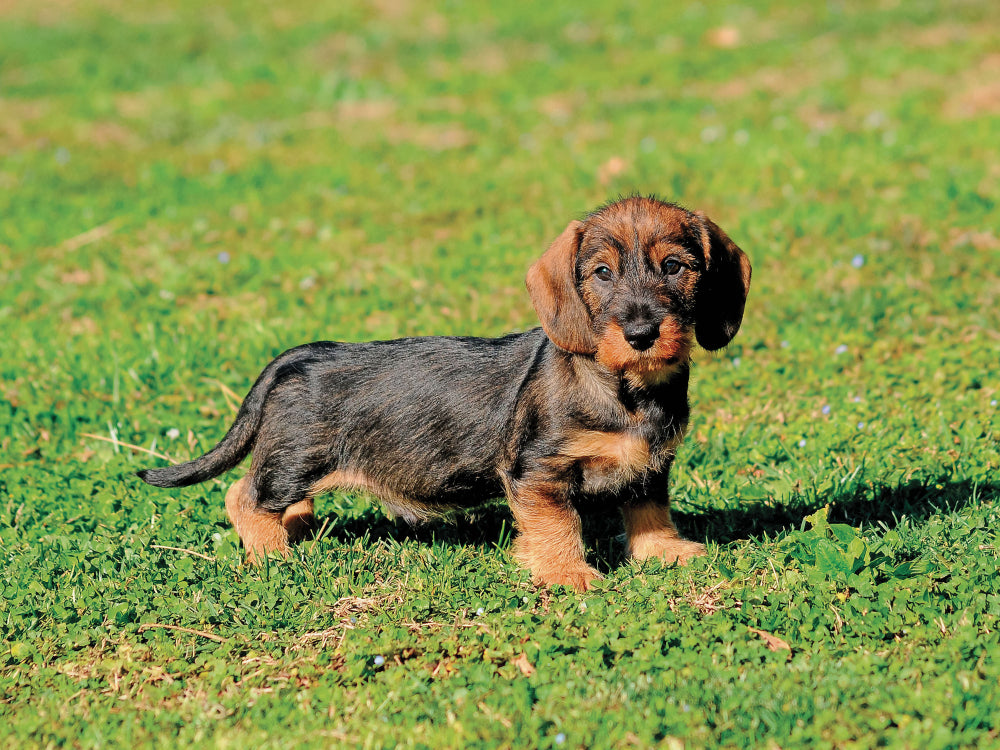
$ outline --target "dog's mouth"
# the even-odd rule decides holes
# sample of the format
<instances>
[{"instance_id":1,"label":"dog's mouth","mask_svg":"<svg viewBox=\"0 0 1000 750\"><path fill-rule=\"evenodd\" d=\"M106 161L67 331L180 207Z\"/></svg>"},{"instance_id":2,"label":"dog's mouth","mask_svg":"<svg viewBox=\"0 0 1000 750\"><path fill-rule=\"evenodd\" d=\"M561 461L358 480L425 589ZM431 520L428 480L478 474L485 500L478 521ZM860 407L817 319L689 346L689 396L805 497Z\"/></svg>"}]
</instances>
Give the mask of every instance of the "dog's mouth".
<instances>
[{"instance_id":1,"label":"dog's mouth","mask_svg":"<svg viewBox=\"0 0 1000 750\"><path fill-rule=\"evenodd\" d=\"M682 342L667 342L663 348L675 352L671 354L659 354L654 351L650 353L642 352L632 360L624 363L622 369L627 370L633 369L651 371L666 369L675 369L689 361L690 357L690 348L684 346ZM679 346L673 345L679 343Z\"/></svg>"},{"instance_id":2,"label":"dog's mouth","mask_svg":"<svg viewBox=\"0 0 1000 750\"><path fill-rule=\"evenodd\" d=\"M665 319L660 325L657 337L651 344L640 350L631 345L626 339L621 326L616 323L610 323L600 338L596 354L596 359L614 372L634 373L645 376L668 375L677 370L689 361L692 347L691 335L671 319Z\"/></svg>"},{"instance_id":3,"label":"dog's mouth","mask_svg":"<svg viewBox=\"0 0 1000 750\"><path fill-rule=\"evenodd\" d=\"M657 356L653 354L642 353L631 361L624 364L620 372L623 377L633 388L642 389L654 388L668 382L687 365L690 357L690 345L685 346L685 341L664 342L664 346L675 353Z\"/></svg>"}]
</instances>

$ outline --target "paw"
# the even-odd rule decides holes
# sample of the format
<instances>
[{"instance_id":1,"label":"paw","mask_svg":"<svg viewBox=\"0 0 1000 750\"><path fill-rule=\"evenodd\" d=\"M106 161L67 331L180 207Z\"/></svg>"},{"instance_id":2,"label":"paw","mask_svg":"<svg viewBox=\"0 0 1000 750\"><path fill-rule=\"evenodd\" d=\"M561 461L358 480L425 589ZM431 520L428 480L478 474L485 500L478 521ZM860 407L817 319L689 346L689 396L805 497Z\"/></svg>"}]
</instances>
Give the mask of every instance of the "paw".
<instances>
[{"instance_id":1,"label":"paw","mask_svg":"<svg viewBox=\"0 0 1000 750\"><path fill-rule=\"evenodd\" d=\"M543 535L536 537L523 534L516 538L513 545L513 552L515 559L532 573L534 581L543 586L564 585L584 592L590 588L590 582L602 577L598 571L586 564L582 542L577 528L572 534L562 538Z\"/></svg>"},{"instance_id":2,"label":"paw","mask_svg":"<svg viewBox=\"0 0 1000 750\"><path fill-rule=\"evenodd\" d=\"M534 578L538 584L548 587L559 585L573 588L582 592L590 589L592 580L601 580L602 576L595 568L585 565L555 568L543 571L535 572Z\"/></svg>"},{"instance_id":3,"label":"paw","mask_svg":"<svg viewBox=\"0 0 1000 750\"><path fill-rule=\"evenodd\" d=\"M248 546L244 543L246 554L246 563L255 566L264 566L266 557L275 557L286 558L290 555L290 550L287 544L279 545L254 544Z\"/></svg>"},{"instance_id":4,"label":"paw","mask_svg":"<svg viewBox=\"0 0 1000 750\"><path fill-rule=\"evenodd\" d=\"M700 543L684 540L679 540L672 549L659 556L667 562L672 562L676 561L679 565L684 565L693 558L705 555L707 552L705 545Z\"/></svg>"},{"instance_id":5,"label":"paw","mask_svg":"<svg viewBox=\"0 0 1000 750\"><path fill-rule=\"evenodd\" d=\"M684 565L693 558L706 554L706 549L703 544L674 537L647 537L634 544L631 550L632 558L639 561L655 558L660 558L666 563L676 563Z\"/></svg>"}]
</instances>

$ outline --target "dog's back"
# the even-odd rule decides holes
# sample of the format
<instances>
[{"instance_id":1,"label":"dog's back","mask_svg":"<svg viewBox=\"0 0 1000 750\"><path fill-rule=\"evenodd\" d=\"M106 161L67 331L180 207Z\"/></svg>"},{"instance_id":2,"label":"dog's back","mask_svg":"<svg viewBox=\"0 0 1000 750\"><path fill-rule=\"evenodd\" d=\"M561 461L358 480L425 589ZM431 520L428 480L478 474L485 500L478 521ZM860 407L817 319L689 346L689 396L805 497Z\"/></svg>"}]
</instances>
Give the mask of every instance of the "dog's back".
<instances>
[{"instance_id":1,"label":"dog's back","mask_svg":"<svg viewBox=\"0 0 1000 750\"><path fill-rule=\"evenodd\" d=\"M253 447L255 464L262 467L254 482L260 505L279 510L290 502L333 486L358 486L391 501L395 497L439 507L474 504L503 494L498 472L512 432L510 426L521 385L529 379L538 351L549 343L542 330L538 329L497 339L433 337L353 344L317 344L324 354L276 382L263 406L262 420Z\"/></svg>"},{"instance_id":2,"label":"dog's back","mask_svg":"<svg viewBox=\"0 0 1000 750\"><path fill-rule=\"evenodd\" d=\"M435 514L433 509L474 504L504 494L498 470L506 453L518 395L536 367L548 340L541 328L496 339L464 337L430 337L359 343L318 342L290 349L270 363L251 390L227 436L203 457L176 466L139 472L144 481L160 486L183 486L204 481L234 467L252 451L254 455L251 486L260 508L277 511L332 486L354 486L384 497L388 505L427 504L423 517Z\"/></svg>"}]
</instances>

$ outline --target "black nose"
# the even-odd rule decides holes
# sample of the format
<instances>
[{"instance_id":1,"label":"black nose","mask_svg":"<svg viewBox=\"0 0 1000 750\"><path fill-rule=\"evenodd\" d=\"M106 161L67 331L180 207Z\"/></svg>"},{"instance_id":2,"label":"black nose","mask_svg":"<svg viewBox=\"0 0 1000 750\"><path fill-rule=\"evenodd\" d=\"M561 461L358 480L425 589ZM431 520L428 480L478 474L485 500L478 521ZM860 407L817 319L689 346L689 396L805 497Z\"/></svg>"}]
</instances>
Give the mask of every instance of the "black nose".
<instances>
[{"instance_id":1,"label":"black nose","mask_svg":"<svg viewBox=\"0 0 1000 750\"><path fill-rule=\"evenodd\" d=\"M659 335L659 325L652 322L644 321L629 323L623 327L623 331L624 337L630 346L637 351L644 351L652 347Z\"/></svg>"}]
</instances>

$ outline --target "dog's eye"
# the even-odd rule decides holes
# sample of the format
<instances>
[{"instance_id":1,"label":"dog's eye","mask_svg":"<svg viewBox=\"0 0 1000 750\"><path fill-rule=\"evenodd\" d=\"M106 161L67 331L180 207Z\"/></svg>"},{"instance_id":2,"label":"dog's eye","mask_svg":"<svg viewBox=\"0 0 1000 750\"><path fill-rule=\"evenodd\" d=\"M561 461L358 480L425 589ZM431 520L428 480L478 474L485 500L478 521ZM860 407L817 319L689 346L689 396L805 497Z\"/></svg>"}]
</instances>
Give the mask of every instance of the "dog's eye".
<instances>
[{"instance_id":1,"label":"dog's eye","mask_svg":"<svg viewBox=\"0 0 1000 750\"><path fill-rule=\"evenodd\" d=\"M668 275L671 276L678 274L684 267L682 263L675 258L669 258L663 262L662 270Z\"/></svg>"},{"instance_id":2,"label":"dog's eye","mask_svg":"<svg viewBox=\"0 0 1000 750\"><path fill-rule=\"evenodd\" d=\"M613 273L607 265L600 265L594 270L594 274L599 280L607 282L613 279Z\"/></svg>"}]
</instances>

